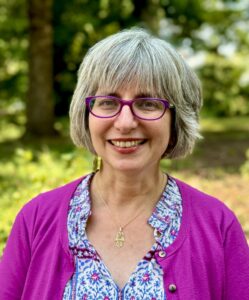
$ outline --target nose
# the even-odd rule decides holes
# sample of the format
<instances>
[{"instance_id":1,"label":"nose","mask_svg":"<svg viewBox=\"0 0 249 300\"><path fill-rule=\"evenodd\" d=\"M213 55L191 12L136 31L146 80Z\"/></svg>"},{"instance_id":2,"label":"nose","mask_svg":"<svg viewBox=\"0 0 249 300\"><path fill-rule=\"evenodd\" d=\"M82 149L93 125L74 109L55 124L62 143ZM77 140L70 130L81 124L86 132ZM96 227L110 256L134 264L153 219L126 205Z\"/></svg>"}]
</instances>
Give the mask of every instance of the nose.
<instances>
[{"instance_id":1,"label":"nose","mask_svg":"<svg viewBox=\"0 0 249 300\"><path fill-rule=\"evenodd\" d=\"M130 107L128 105L124 105L122 108L122 109L118 115L117 116L114 123L114 127L123 133L125 133L129 132L137 127L138 122L134 115L133 114Z\"/></svg>"}]
</instances>

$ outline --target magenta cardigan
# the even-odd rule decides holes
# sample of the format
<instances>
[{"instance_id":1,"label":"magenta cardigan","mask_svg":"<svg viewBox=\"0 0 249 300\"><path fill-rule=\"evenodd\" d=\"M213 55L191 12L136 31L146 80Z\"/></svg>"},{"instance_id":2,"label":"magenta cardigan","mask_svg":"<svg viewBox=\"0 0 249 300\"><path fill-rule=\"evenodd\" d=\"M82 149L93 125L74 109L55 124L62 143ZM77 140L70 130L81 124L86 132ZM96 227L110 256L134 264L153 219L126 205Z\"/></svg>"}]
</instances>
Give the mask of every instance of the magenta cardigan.
<instances>
[{"instance_id":1,"label":"magenta cardigan","mask_svg":"<svg viewBox=\"0 0 249 300\"><path fill-rule=\"evenodd\" d=\"M181 227L175 242L166 249L157 253L157 259L164 271L164 283L167 300L249 300L249 249L241 227L233 213L222 203L214 198L203 193L176 179L183 200L183 214ZM69 202L73 193L82 178L64 186L42 194L27 203L17 216L0 263L0 300L61 300L65 286L74 271L74 261L68 247L67 222L67 217Z\"/></svg>"}]
</instances>

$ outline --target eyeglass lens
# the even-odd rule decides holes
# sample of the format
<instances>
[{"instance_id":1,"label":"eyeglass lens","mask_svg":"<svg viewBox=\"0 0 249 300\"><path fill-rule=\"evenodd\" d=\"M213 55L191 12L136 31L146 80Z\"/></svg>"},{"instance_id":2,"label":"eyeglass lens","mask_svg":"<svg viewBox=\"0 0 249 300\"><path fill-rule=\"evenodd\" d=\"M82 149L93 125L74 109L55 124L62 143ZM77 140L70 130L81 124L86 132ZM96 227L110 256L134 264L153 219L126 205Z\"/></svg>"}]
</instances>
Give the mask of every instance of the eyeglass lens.
<instances>
[{"instance_id":1,"label":"eyeglass lens","mask_svg":"<svg viewBox=\"0 0 249 300\"><path fill-rule=\"evenodd\" d=\"M144 98L137 98L132 101L130 106L131 106L133 112L137 117L145 119L153 119L160 118L164 114L165 110L165 105L162 101L158 99ZM97 116L102 117L111 117L117 115L120 111L122 107L122 100L115 98L101 97L91 98L90 104L90 108L92 113Z\"/></svg>"}]
</instances>

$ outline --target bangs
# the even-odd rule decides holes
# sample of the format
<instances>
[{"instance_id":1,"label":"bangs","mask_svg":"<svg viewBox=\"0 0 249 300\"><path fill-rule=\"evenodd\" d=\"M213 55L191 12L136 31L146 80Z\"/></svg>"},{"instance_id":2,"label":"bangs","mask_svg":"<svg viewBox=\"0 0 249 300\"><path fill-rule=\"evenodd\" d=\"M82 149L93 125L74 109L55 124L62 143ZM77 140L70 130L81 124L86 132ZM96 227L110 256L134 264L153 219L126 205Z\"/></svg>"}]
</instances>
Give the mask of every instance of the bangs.
<instances>
[{"instance_id":1,"label":"bangs","mask_svg":"<svg viewBox=\"0 0 249 300\"><path fill-rule=\"evenodd\" d=\"M96 91L100 91L103 93L113 93L118 90L127 89L132 89L137 94L147 94L153 97L159 97L164 98L166 93L162 90L165 83L165 77L163 78L164 72L162 72L160 65L151 54L144 46L139 44L131 51L130 45L128 43L127 45L123 45L117 49L116 48L109 52L101 56L101 61L98 60L95 74L93 76L94 80L93 84L98 87Z\"/></svg>"}]
</instances>

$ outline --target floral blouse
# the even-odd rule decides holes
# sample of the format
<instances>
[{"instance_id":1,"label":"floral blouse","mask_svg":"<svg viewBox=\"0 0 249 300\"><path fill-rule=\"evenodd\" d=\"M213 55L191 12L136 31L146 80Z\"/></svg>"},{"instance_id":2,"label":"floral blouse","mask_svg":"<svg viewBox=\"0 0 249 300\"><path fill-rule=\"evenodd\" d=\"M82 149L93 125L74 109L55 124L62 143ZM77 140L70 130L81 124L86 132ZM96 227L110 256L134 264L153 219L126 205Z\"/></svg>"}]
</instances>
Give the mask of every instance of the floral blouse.
<instances>
[{"instance_id":1,"label":"floral blouse","mask_svg":"<svg viewBox=\"0 0 249 300\"><path fill-rule=\"evenodd\" d=\"M75 271L72 277L67 284L64 291L63 300L165 300L166 296L163 284L163 271L154 257L155 252L172 244L176 237L180 228L182 213L182 200L179 190L175 181L170 176L166 186L151 216L148 220L148 224L154 228L154 233L155 243L147 254L139 262L135 270L131 275L128 281L121 290L112 278L111 274L105 265L100 256L87 238L85 230L88 218L91 213L90 184L93 174L88 174L78 186L70 202L67 225L69 238L69 245L70 249L73 253L75 261Z\"/></svg>"}]
</instances>

